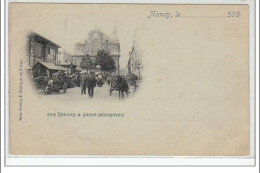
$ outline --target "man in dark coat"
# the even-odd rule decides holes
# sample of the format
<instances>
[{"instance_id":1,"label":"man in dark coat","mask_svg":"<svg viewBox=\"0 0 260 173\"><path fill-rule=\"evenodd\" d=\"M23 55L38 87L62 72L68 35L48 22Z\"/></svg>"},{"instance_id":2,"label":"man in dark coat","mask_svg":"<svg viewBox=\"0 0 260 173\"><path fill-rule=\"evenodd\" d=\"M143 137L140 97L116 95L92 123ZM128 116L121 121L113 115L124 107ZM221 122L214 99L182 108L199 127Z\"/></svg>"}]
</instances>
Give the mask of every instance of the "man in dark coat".
<instances>
[{"instance_id":1,"label":"man in dark coat","mask_svg":"<svg viewBox=\"0 0 260 173\"><path fill-rule=\"evenodd\" d=\"M88 81L87 84L88 82L87 88L88 86L88 90L89 98L92 98L93 100L94 91L94 87L96 87L96 83L97 81L94 75L92 73L92 75L88 77Z\"/></svg>"},{"instance_id":2,"label":"man in dark coat","mask_svg":"<svg viewBox=\"0 0 260 173\"><path fill-rule=\"evenodd\" d=\"M86 94L86 76L83 72L81 75L80 83L81 91L81 95L84 94Z\"/></svg>"}]
</instances>

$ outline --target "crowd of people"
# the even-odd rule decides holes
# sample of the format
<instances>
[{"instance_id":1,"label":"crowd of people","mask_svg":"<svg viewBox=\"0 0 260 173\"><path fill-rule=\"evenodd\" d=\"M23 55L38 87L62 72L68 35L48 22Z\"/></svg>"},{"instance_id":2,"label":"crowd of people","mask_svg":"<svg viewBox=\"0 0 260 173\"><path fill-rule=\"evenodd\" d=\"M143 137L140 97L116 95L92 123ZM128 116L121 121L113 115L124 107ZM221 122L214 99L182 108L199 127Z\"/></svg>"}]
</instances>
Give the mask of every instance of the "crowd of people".
<instances>
[{"instance_id":1,"label":"crowd of people","mask_svg":"<svg viewBox=\"0 0 260 173\"><path fill-rule=\"evenodd\" d=\"M87 94L86 89L88 92L89 98L92 99L93 99L94 93L94 88L97 86L102 87L104 83L109 85L111 77L110 75L106 74L100 74L102 73L96 74L93 72L87 73L89 72L82 72L78 75L77 76L77 82L79 82L80 89L81 93L81 95L86 94Z\"/></svg>"},{"instance_id":2,"label":"crowd of people","mask_svg":"<svg viewBox=\"0 0 260 173\"><path fill-rule=\"evenodd\" d=\"M67 88L72 88L76 86L80 88L80 93L81 95L88 94L89 98L93 100L94 93L94 89L96 86L101 87L105 85L111 86L110 87L109 91L111 96L112 91L119 91L121 85L119 80L117 80L121 77L124 81L127 81L127 85L131 86L135 86L133 92L135 92L136 84L136 77L132 75L123 76L123 75L113 75L109 73L105 73L85 72L78 72L74 74L69 75L61 71L60 72L56 72L51 74L52 75L43 74L39 74L36 78L36 75L33 79L37 88L38 88L40 92L42 92L46 94L59 93L60 89L64 91L64 93L66 92Z\"/></svg>"},{"instance_id":3,"label":"crowd of people","mask_svg":"<svg viewBox=\"0 0 260 173\"><path fill-rule=\"evenodd\" d=\"M135 92L137 86L136 84L137 76L133 75L123 76L125 75L116 75L113 77L112 75L104 74L98 73L100 74L96 74L93 72L89 73L85 72L81 72L77 77L80 84L79 83L81 94L82 95L87 94L86 90L88 90L88 94L90 99L93 99L94 93L94 89L96 86L101 87L102 87L103 84L106 84L110 86L110 95L113 90L118 90L118 92L121 88L121 85L119 80L118 80L121 76L121 79L127 83L127 89L129 85L134 87L133 92ZM127 92L128 95L128 89L126 92Z\"/></svg>"}]
</instances>

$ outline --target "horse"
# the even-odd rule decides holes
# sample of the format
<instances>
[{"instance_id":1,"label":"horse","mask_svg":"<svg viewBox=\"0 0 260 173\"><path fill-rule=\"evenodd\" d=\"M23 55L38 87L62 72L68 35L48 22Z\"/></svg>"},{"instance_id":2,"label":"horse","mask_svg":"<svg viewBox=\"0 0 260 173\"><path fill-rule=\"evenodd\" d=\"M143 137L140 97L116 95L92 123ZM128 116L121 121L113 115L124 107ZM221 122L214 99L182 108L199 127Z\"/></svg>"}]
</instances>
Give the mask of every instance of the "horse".
<instances>
[{"instance_id":1,"label":"horse","mask_svg":"<svg viewBox=\"0 0 260 173\"><path fill-rule=\"evenodd\" d=\"M125 92L127 97L128 96L129 90L129 86L126 80L126 79L121 76L118 76L117 80L116 82L119 93L119 99L122 99L120 98L124 99L124 94Z\"/></svg>"}]
</instances>

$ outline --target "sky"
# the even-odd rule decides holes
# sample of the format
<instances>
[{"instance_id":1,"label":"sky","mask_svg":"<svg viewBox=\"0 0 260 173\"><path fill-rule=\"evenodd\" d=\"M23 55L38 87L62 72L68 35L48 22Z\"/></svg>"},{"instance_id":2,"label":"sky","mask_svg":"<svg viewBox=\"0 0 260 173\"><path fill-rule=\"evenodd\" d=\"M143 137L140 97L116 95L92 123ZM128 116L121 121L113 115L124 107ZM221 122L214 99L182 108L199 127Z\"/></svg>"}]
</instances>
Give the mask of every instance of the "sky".
<instances>
[{"instance_id":1,"label":"sky","mask_svg":"<svg viewBox=\"0 0 260 173\"><path fill-rule=\"evenodd\" d=\"M41 27L37 27L37 29L42 28L39 30L39 34L56 43L60 46L66 51L73 54L74 50L74 45L78 42L83 42L88 39L88 33L93 30L99 30L105 34L113 39L117 39L120 44L120 67L125 68L127 64L129 57L129 51L131 51L134 42L137 29L133 26L126 25L128 27L124 29L125 25L121 25L116 21L97 19L92 19L87 16L75 14L42 14L38 20ZM43 21L48 21L48 26L47 24ZM51 29L55 27L55 30Z\"/></svg>"}]
</instances>

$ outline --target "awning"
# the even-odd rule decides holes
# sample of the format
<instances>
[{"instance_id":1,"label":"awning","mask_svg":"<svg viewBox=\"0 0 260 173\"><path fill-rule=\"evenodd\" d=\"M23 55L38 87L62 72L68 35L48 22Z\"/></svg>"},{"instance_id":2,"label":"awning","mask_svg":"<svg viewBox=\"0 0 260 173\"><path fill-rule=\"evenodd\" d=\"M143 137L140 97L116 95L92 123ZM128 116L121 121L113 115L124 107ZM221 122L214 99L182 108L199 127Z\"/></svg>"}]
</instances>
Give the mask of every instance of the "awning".
<instances>
[{"instance_id":1,"label":"awning","mask_svg":"<svg viewBox=\"0 0 260 173\"><path fill-rule=\"evenodd\" d=\"M34 65L33 69L38 63L41 64L47 68L51 70L57 70L66 71L66 68L60 67L62 66L57 66L52 63L42 62L38 62Z\"/></svg>"},{"instance_id":2,"label":"awning","mask_svg":"<svg viewBox=\"0 0 260 173\"><path fill-rule=\"evenodd\" d=\"M67 71L67 69L63 67L59 66L56 67L58 67L60 71Z\"/></svg>"}]
</instances>

